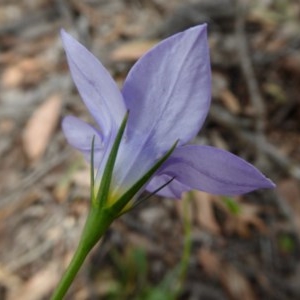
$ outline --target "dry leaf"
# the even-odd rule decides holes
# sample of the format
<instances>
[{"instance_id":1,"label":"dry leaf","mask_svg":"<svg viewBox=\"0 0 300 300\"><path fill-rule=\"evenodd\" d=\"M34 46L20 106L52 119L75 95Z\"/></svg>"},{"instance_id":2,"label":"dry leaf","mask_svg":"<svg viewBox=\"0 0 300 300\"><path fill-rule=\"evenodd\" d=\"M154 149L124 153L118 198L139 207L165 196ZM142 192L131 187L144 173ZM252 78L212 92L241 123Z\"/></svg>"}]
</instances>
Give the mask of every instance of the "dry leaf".
<instances>
[{"instance_id":1,"label":"dry leaf","mask_svg":"<svg viewBox=\"0 0 300 300\"><path fill-rule=\"evenodd\" d=\"M220 271L220 276L221 282L224 287L229 295L230 299L237 300L243 299L244 300L257 300L257 297L255 295L252 287L248 280L243 276L243 274L233 267L225 263L221 266Z\"/></svg>"},{"instance_id":2,"label":"dry leaf","mask_svg":"<svg viewBox=\"0 0 300 300\"><path fill-rule=\"evenodd\" d=\"M197 256L200 264L204 270L209 276L213 277L217 277L220 271L221 267L221 263L220 259L216 254L209 250L205 248L201 248L199 251Z\"/></svg>"},{"instance_id":3,"label":"dry leaf","mask_svg":"<svg viewBox=\"0 0 300 300\"><path fill-rule=\"evenodd\" d=\"M204 227L214 234L219 234L220 232L220 228L215 217L213 209L213 203L214 201L213 196L207 193L200 191L195 191L193 194L195 199L195 203L196 209L194 213L196 213L196 219L199 225Z\"/></svg>"},{"instance_id":4,"label":"dry leaf","mask_svg":"<svg viewBox=\"0 0 300 300\"><path fill-rule=\"evenodd\" d=\"M239 101L236 97L230 90L226 89L222 91L220 95L220 98L228 110L234 114L239 114L241 111L241 107Z\"/></svg>"},{"instance_id":5,"label":"dry leaf","mask_svg":"<svg viewBox=\"0 0 300 300\"><path fill-rule=\"evenodd\" d=\"M135 41L127 43L122 45L118 48L113 51L111 55L111 59L114 61L135 61L139 59L144 53L154 46L157 42L158 41L152 40L150 41Z\"/></svg>"},{"instance_id":6,"label":"dry leaf","mask_svg":"<svg viewBox=\"0 0 300 300\"><path fill-rule=\"evenodd\" d=\"M6 68L3 73L1 77L2 85L6 88L12 88L17 87L25 83L34 83L38 82L44 72L46 68L45 64L46 64L45 60L41 60L40 58L25 58L17 63L13 65Z\"/></svg>"},{"instance_id":7,"label":"dry leaf","mask_svg":"<svg viewBox=\"0 0 300 300\"><path fill-rule=\"evenodd\" d=\"M3 87L6 88L12 88L20 86L22 82L24 77L21 69L17 66L11 66L7 68L6 68L3 73L1 77L1 82Z\"/></svg>"},{"instance_id":8,"label":"dry leaf","mask_svg":"<svg viewBox=\"0 0 300 300\"><path fill-rule=\"evenodd\" d=\"M23 300L38 300L42 299L46 296L52 291L56 284L59 277L59 269L56 264L50 263L45 269L37 273L27 282L19 289L15 290L9 295L8 300L22 299Z\"/></svg>"},{"instance_id":9,"label":"dry leaf","mask_svg":"<svg viewBox=\"0 0 300 300\"><path fill-rule=\"evenodd\" d=\"M54 94L46 100L46 102L39 106L33 114L26 125L23 134L23 142L24 150L30 161L33 163L39 160L44 153L49 143L52 134L57 124L60 115L61 105L62 99L60 94Z\"/></svg>"},{"instance_id":10,"label":"dry leaf","mask_svg":"<svg viewBox=\"0 0 300 300\"><path fill-rule=\"evenodd\" d=\"M288 179L278 183L277 188L278 191L280 195L281 195L291 208L291 212L293 212L294 220L299 232L300 232L300 200L299 202L300 196L300 191L299 182L295 179Z\"/></svg>"}]
</instances>

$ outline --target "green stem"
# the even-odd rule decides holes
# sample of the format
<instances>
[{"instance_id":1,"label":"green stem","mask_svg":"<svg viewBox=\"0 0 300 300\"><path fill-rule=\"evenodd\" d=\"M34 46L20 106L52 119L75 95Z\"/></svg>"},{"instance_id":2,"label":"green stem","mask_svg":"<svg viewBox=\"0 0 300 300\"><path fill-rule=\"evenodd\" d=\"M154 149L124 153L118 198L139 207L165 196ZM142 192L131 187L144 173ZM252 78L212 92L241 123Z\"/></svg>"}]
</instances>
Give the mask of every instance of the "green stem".
<instances>
[{"instance_id":1,"label":"green stem","mask_svg":"<svg viewBox=\"0 0 300 300\"><path fill-rule=\"evenodd\" d=\"M188 267L189 262L191 254L192 243L191 236L191 231L192 225L191 216L189 211L190 203L191 198L192 200L192 195L190 191L185 199L181 200L183 201L183 219L184 239L183 254L181 260L179 264L179 276L177 284L175 288L174 295L174 299L180 298L179 297L179 296L183 288L184 281L186 278Z\"/></svg>"},{"instance_id":2,"label":"green stem","mask_svg":"<svg viewBox=\"0 0 300 300\"><path fill-rule=\"evenodd\" d=\"M77 249L69 265L52 296L50 300L62 300L69 288L88 254L103 235L113 220L109 212L105 210L100 211L97 209L92 208L87 218L85 226Z\"/></svg>"}]
</instances>

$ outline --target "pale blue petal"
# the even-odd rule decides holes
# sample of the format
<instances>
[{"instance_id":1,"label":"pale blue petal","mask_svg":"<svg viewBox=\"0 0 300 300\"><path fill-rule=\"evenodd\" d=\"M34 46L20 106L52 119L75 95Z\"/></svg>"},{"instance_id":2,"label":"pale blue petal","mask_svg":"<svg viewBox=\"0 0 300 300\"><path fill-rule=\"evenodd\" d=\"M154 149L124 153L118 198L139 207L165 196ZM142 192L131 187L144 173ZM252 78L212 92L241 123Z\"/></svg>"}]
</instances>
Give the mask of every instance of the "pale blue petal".
<instances>
[{"instance_id":1,"label":"pale blue petal","mask_svg":"<svg viewBox=\"0 0 300 300\"><path fill-rule=\"evenodd\" d=\"M101 134L95 128L81 120L72 116L68 116L63 119L62 126L63 131L66 138L69 144L83 153L88 162L90 161L90 157L92 145L92 141L94 137L94 160L95 166L99 165L102 159L105 146Z\"/></svg>"},{"instance_id":2,"label":"pale blue petal","mask_svg":"<svg viewBox=\"0 0 300 300\"><path fill-rule=\"evenodd\" d=\"M194 137L201 127L206 117L209 108L211 95L211 75L209 54L206 31L206 25L200 25L173 36L163 41L143 56L133 67L127 77L122 92L128 109L130 113L129 118L127 132L129 138L133 137L139 140L142 148L145 143L155 145L157 154L161 155L171 147L176 140L180 140L179 144L184 144ZM136 149L136 153L140 153L140 149Z\"/></svg>"},{"instance_id":3,"label":"pale blue petal","mask_svg":"<svg viewBox=\"0 0 300 300\"><path fill-rule=\"evenodd\" d=\"M191 190L191 188L190 187L183 184L174 178L169 184L162 189L155 193L160 196L164 197L180 199L183 192L185 192ZM153 177L153 178L149 183L146 188L147 191L152 192L153 192L161 187L172 179L172 177L168 175L164 174L160 175L158 175Z\"/></svg>"},{"instance_id":4,"label":"pale blue petal","mask_svg":"<svg viewBox=\"0 0 300 300\"><path fill-rule=\"evenodd\" d=\"M157 156L156 152L154 149L155 145L149 144L144 144L142 145L138 139L134 139L128 140L126 136L121 143L115 167L115 171L114 174L116 189L127 189L131 186L149 170L153 166L157 159L162 158Z\"/></svg>"},{"instance_id":5,"label":"pale blue petal","mask_svg":"<svg viewBox=\"0 0 300 300\"><path fill-rule=\"evenodd\" d=\"M164 165L159 175L165 174L176 179L181 183L193 189L201 190L212 194L235 195L246 193L257 189L266 188L275 188L274 182L267 178L256 168L242 159L226 151L208 146L203 146L189 145L176 148L169 160Z\"/></svg>"},{"instance_id":6,"label":"pale blue petal","mask_svg":"<svg viewBox=\"0 0 300 300\"><path fill-rule=\"evenodd\" d=\"M84 102L91 114L99 125L104 135L107 136L111 130L116 130L120 125L126 112L125 105L121 94L116 84L107 71L92 53L91 53L82 45L62 29L61 34L69 65L73 79Z\"/></svg>"}]
</instances>

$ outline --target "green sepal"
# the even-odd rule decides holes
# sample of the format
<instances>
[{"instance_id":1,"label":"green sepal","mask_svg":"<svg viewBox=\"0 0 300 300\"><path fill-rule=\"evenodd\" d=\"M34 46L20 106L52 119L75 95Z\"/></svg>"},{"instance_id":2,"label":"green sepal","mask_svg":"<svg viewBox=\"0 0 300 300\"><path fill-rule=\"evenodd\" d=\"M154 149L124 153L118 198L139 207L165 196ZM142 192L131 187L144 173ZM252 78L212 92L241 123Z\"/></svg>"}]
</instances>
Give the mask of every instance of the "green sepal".
<instances>
[{"instance_id":1,"label":"green sepal","mask_svg":"<svg viewBox=\"0 0 300 300\"><path fill-rule=\"evenodd\" d=\"M127 204L138 192L151 178L154 174L161 166L170 156L176 147L178 142L177 140L172 147L150 168L137 182L130 187L128 191L127 191L111 206L111 210L116 216L117 217L121 215L122 215L122 211L123 209Z\"/></svg>"},{"instance_id":2,"label":"green sepal","mask_svg":"<svg viewBox=\"0 0 300 300\"><path fill-rule=\"evenodd\" d=\"M105 166L101 181L95 200L92 201L93 205L97 207L103 207L107 201L109 194L112 177L114 167L119 148L125 129L128 119L128 117L129 113L127 112L123 120L119 129L111 150Z\"/></svg>"}]
</instances>

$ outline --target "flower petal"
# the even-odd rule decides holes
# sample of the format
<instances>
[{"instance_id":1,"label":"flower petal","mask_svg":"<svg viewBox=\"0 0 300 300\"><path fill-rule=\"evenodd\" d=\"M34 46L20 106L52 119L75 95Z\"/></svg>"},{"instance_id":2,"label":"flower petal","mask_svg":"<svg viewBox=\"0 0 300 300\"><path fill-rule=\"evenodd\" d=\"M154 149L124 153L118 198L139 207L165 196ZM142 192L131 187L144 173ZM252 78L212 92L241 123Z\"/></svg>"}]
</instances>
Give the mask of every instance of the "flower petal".
<instances>
[{"instance_id":1,"label":"flower petal","mask_svg":"<svg viewBox=\"0 0 300 300\"><path fill-rule=\"evenodd\" d=\"M154 165L158 158L156 153L151 144L147 144L141 145L139 139L132 139L129 141L126 137L121 143L115 167L115 175L114 173L115 181L115 189L128 189L150 169Z\"/></svg>"},{"instance_id":2,"label":"flower petal","mask_svg":"<svg viewBox=\"0 0 300 300\"><path fill-rule=\"evenodd\" d=\"M63 131L69 144L83 153L88 162L90 159L92 143L93 138L95 137L94 146L94 163L97 167L101 162L104 150L104 145L101 134L92 126L77 118L72 116L68 116L63 119L62 125Z\"/></svg>"},{"instance_id":3,"label":"flower petal","mask_svg":"<svg viewBox=\"0 0 300 300\"><path fill-rule=\"evenodd\" d=\"M181 144L186 143L197 134L205 119L210 105L211 89L210 63L206 32L206 25L200 25L173 36L163 41L143 56L133 67L127 77L122 91L127 107L130 112L127 131L128 137L137 135L142 145L147 143L156 145L159 155L169 149L175 141L179 139Z\"/></svg>"},{"instance_id":4,"label":"flower petal","mask_svg":"<svg viewBox=\"0 0 300 300\"><path fill-rule=\"evenodd\" d=\"M174 178L169 184L162 189L155 193L159 195L163 197L174 198L180 199L183 192L185 192L191 190L191 188L190 187L183 184ZM172 179L172 177L168 175L164 174L160 175L158 175L152 178L148 185L147 184L146 190L150 192L153 192L161 187Z\"/></svg>"},{"instance_id":5,"label":"flower petal","mask_svg":"<svg viewBox=\"0 0 300 300\"><path fill-rule=\"evenodd\" d=\"M91 114L99 125L105 136L113 129L111 128L118 129L126 112L125 105L121 94L116 84L107 71L94 55L62 29L61 34L70 69L73 79L84 102Z\"/></svg>"},{"instance_id":6,"label":"flower petal","mask_svg":"<svg viewBox=\"0 0 300 300\"><path fill-rule=\"evenodd\" d=\"M178 181L192 189L198 189L212 194L233 195L241 194L262 188L274 188L275 186L273 182L267 178L256 168L242 159L226 151L208 146L203 146L189 145L176 148L169 160L165 164L159 175L165 174L171 177L175 177Z\"/></svg>"}]
</instances>

